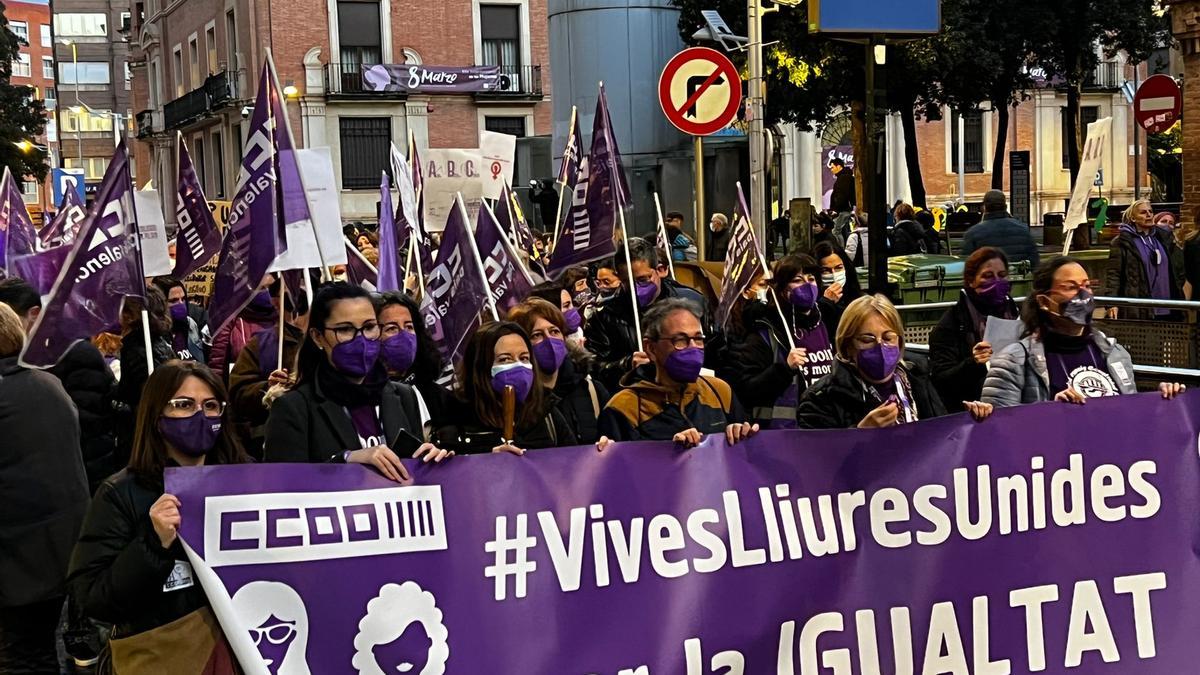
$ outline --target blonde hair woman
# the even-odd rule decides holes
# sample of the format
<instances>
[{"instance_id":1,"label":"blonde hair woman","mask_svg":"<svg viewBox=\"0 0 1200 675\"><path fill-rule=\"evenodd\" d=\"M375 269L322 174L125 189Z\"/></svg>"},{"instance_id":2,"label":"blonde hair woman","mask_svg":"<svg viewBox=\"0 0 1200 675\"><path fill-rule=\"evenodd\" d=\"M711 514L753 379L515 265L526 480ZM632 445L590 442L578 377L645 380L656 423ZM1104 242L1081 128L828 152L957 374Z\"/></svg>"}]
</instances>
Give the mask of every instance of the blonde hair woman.
<instances>
[{"instance_id":1,"label":"blonde hair woman","mask_svg":"<svg viewBox=\"0 0 1200 675\"><path fill-rule=\"evenodd\" d=\"M1118 234L1111 242L1104 291L1106 295L1130 298L1169 300L1183 300L1183 265L1181 252L1172 233L1156 226L1153 221L1153 207L1148 199L1133 202L1124 212ZM1108 308L1107 318L1147 320L1160 319L1176 320L1181 314L1172 310L1141 308Z\"/></svg>"},{"instance_id":2,"label":"blonde hair woman","mask_svg":"<svg viewBox=\"0 0 1200 675\"><path fill-rule=\"evenodd\" d=\"M836 355L833 371L805 392L798 411L798 423L801 428L882 428L945 415L946 411L930 380L928 366L924 358L904 355L904 328L898 312L884 295L868 295L851 302L841 317L834 343ZM964 402L964 407L979 421L991 414L992 406L977 402Z\"/></svg>"}]
</instances>

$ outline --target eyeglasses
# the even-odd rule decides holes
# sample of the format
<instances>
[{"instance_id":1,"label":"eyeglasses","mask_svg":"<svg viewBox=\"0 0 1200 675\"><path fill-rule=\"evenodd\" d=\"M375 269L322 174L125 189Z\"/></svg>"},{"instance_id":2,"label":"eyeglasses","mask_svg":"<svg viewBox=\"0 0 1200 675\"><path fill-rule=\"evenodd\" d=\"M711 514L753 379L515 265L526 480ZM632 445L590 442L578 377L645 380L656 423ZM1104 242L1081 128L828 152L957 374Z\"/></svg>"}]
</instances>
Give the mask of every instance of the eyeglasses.
<instances>
[{"instance_id":1,"label":"eyeglasses","mask_svg":"<svg viewBox=\"0 0 1200 675\"><path fill-rule=\"evenodd\" d=\"M675 350L682 350L690 346L701 348L705 346L707 338L703 335L691 336L678 335L676 336L659 338L655 341L663 341L670 342L672 346Z\"/></svg>"},{"instance_id":2,"label":"eyeglasses","mask_svg":"<svg viewBox=\"0 0 1200 675\"><path fill-rule=\"evenodd\" d=\"M382 336L385 338L394 336L403 331L415 332L413 325L411 323L401 326L401 324L393 322L382 325ZM367 327L364 326L364 335L366 335L365 331Z\"/></svg>"},{"instance_id":3,"label":"eyeglasses","mask_svg":"<svg viewBox=\"0 0 1200 675\"><path fill-rule=\"evenodd\" d=\"M261 627L253 628L249 629L256 646L260 644L264 636L270 644L279 645L287 641L296 631L295 622L287 622Z\"/></svg>"},{"instance_id":4,"label":"eyeglasses","mask_svg":"<svg viewBox=\"0 0 1200 675\"><path fill-rule=\"evenodd\" d=\"M893 331L888 331L883 334L882 339L872 334L863 334L859 335L854 338L860 349L868 349L881 342L888 345L899 345L899 335Z\"/></svg>"},{"instance_id":5,"label":"eyeglasses","mask_svg":"<svg viewBox=\"0 0 1200 675\"><path fill-rule=\"evenodd\" d=\"M352 341L360 334L365 338L372 341L379 340L383 330L379 323L373 322L369 322L364 324L361 328L357 328L351 325L339 325L322 329L333 333L338 344L346 343Z\"/></svg>"},{"instance_id":6,"label":"eyeglasses","mask_svg":"<svg viewBox=\"0 0 1200 675\"><path fill-rule=\"evenodd\" d=\"M206 417L220 417L225 409L226 402L215 399L207 399L201 402L189 397L172 398L167 403L165 414L172 417L188 417L202 410Z\"/></svg>"}]
</instances>

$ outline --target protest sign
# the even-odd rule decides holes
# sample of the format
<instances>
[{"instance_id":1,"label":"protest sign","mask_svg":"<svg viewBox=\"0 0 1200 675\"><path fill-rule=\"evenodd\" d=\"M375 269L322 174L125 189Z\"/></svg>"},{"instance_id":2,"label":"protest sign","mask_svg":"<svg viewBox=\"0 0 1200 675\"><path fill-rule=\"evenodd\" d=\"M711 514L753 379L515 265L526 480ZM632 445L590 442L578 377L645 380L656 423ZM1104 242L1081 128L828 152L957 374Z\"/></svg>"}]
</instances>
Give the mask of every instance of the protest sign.
<instances>
[{"instance_id":1,"label":"protest sign","mask_svg":"<svg viewBox=\"0 0 1200 675\"><path fill-rule=\"evenodd\" d=\"M487 199L498 200L505 186L512 184L515 158L517 137L509 134L480 130L480 153L482 161L482 177L483 183L482 196Z\"/></svg>"},{"instance_id":2,"label":"protest sign","mask_svg":"<svg viewBox=\"0 0 1200 675\"><path fill-rule=\"evenodd\" d=\"M136 212L143 265L143 273L148 276L170 275L175 264L169 256L165 220L160 196L157 190L145 189L133 192L133 201Z\"/></svg>"},{"instance_id":3,"label":"protest sign","mask_svg":"<svg viewBox=\"0 0 1200 675\"><path fill-rule=\"evenodd\" d=\"M319 268L324 264L330 266L347 263L340 209L340 191L337 187L329 147L319 147L308 149L298 149L295 153L304 182L311 220L302 220L287 224L287 250L275 260L271 271L313 268Z\"/></svg>"},{"instance_id":4,"label":"protest sign","mask_svg":"<svg viewBox=\"0 0 1200 675\"><path fill-rule=\"evenodd\" d=\"M468 212L468 222L476 221L483 195L482 158L478 149L443 149L429 148L423 160L423 200L425 204L425 223L429 231L441 231L454 207L455 195L461 193Z\"/></svg>"},{"instance_id":5,"label":"protest sign","mask_svg":"<svg viewBox=\"0 0 1200 675\"><path fill-rule=\"evenodd\" d=\"M705 675L856 673L1187 673L1200 657L1198 534L1200 391L1166 402L1156 394L1090 400L1085 407L1047 403L999 411L980 424L961 414L887 429L764 432L732 448L713 436L689 452L667 442L619 444L600 454L588 447L454 458L440 465L409 462L416 485L400 486L359 465L254 465L167 469L167 490L181 499L182 535L196 572L246 672Z\"/></svg>"}]
</instances>

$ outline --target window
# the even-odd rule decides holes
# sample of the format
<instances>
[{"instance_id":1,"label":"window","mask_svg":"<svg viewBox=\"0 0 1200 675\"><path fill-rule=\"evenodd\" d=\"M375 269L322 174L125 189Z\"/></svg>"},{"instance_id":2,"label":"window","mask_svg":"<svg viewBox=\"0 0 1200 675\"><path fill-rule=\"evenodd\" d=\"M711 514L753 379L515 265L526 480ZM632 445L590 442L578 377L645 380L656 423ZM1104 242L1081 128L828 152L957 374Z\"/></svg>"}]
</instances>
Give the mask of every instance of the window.
<instances>
[{"instance_id":1,"label":"window","mask_svg":"<svg viewBox=\"0 0 1200 675\"><path fill-rule=\"evenodd\" d=\"M207 56L207 62L208 74L211 75L218 73L216 34L216 29L215 24L211 23L206 27L205 34L205 41Z\"/></svg>"},{"instance_id":2,"label":"window","mask_svg":"<svg viewBox=\"0 0 1200 675\"><path fill-rule=\"evenodd\" d=\"M199 87L202 81L200 75L200 65L199 60L200 56L197 36L194 33L189 39L188 46L189 68L190 78L188 88L195 89Z\"/></svg>"},{"instance_id":3,"label":"window","mask_svg":"<svg viewBox=\"0 0 1200 675\"><path fill-rule=\"evenodd\" d=\"M12 76L17 77L32 77L30 56L24 53L20 53L12 65Z\"/></svg>"},{"instance_id":4,"label":"window","mask_svg":"<svg viewBox=\"0 0 1200 675\"><path fill-rule=\"evenodd\" d=\"M91 113L85 109L81 109L76 112L66 107L62 112L62 122L64 132L74 133L79 132L113 132L113 121L111 116Z\"/></svg>"},{"instance_id":5,"label":"window","mask_svg":"<svg viewBox=\"0 0 1200 675\"><path fill-rule=\"evenodd\" d=\"M219 199L225 198L225 179L224 150L221 131L216 130L212 132L210 146L212 152L213 158L212 164L213 168L213 191L210 193Z\"/></svg>"},{"instance_id":6,"label":"window","mask_svg":"<svg viewBox=\"0 0 1200 675\"><path fill-rule=\"evenodd\" d=\"M110 84L110 63L82 62L77 63L79 76L76 80L76 66L75 62L67 63L59 63L59 75L58 80L59 84Z\"/></svg>"},{"instance_id":7,"label":"window","mask_svg":"<svg viewBox=\"0 0 1200 675\"><path fill-rule=\"evenodd\" d=\"M526 118L521 116L513 116L497 117L489 116L485 118L485 126L486 130L494 132L507 134L519 137L526 137Z\"/></svg>"},{"instance_id":8,"label":"window","mask_svg":"<svg viewBox=\"0 0 1200 675\"><path fill-rule=\"evenodd\" d=\"M55 32L61 37L107 37L107 15L102 13L65 13L55 12L54 17Z\"/></svg>"},{"instance_id":9,"label":"window","mask_svg":"<svg viewBox=\"0 0 1200 675\"><path fill-rule=\"evenodd\" d=\"M21 188L22 199L25 204L35 204L39 202L39 184L35 181L22 181Z\"/></svg>"},{"instance_id":10,"label":"window","mask_svg":"<svg viewBox=\"0 0 1200 675\"><path fill-rule=\"evenodd\" d=\"M39 26L40 34L40 43L42 47L50 48L52 45L51 33L49 24L42 24Z\"/></svg>"},{"instance_id":11,"label":"window","mask_svg":"<svg viewBox=\"0 0 1200 675\"><path fill-rule=\"evenodd\" d=\"M128 61L123 62L124 72L124 85L126 90L131 90L132 76L132 72Z\"/></svg>"},{"instance_id":12,"label":"window","mask_svg":"<svg viewBox=\"0 0 1200 675\"><path fill-rule=\"evenodd\" d=\"M339 26L338 33L340 44L340 60L343 64L341 72L348 72L347 68L354 66L353 71L358 76L358 65L380 63L382 59L381 40L380 8L378 0L339 0L337 4Z\"/></svg>"},{"instance_id":13,"label":"window","mask_svg":"<svg viewBox=\"0 0 1200 675\"><path fill-rule=\"evenodd\" d=\"M1086 140L1087 126L1099 119L1100 106L1080 106L1080 115L1081 119L1079 128L1080 148L1082 153L1082 145ZM1070 167L1069 161L1067 123L1067 107L1062 107L1061 112L1061 168L1066 169Z\"/></svg>"},{"instance_id":14,"label":"window","mask_svg":"<svg viewBox=\"0 0 1200 675\"><path fill-rule=\"evenodd\" d=\"M149 61L148 70L148 91L149 105L150 109L157 109L161 104L161 66L157 57Z\"/></svg>"},{"instance_id":15,"label":"window","mask_svg":"<svg viewBox=\"0 0 1200 675\"><path fill-rule=\"evenodd\" d=\"M120 12L120 30L127 34L132 30L132 16L131 12ZM125 41L129 40L126 36Z\"/></svg>"},{"instance_id":16,"label":"window","mask_svg":"<svg viewBox=\"0 0 1200 675\"><path fill-rule=\"evenodd\" d=\"M484 65L502 66L503 72L514 72L521 66L519 5L480 5L480 20L482 59Z\"/></svg>"},{"instance_id":17,"label":"window","mask_svg":"<svg viewBox=\"0 0 1200 675\"><path fill-rule=\"evenodd\" d=\"M173 71L175 86L175 98L182 97L186 90L184 82L183 61L182 50L181 46L176 45L173 50Z\"/></svg>"},{"instance_id":18,"label":"window","mask_svg":"<svg viewBox=\"0 0 1200 675\"><path fill-rule=\"evenodd\" d=\"M78 157L64 157L63 160L66 168L83 168L86 179L98 180L102 178L108 166L110 160L106 157L84 157L81 164Z\"/></svg>"},{"instance_id":19,"label":"window","mask_svg":"<svg viewBox=\"0 0 1200 675\"><path fill-rule=\"evenodd\" d=\"M225 23L227 55L227 63L230 71L235 71L238 69L237 56L238 39L236 17L234 10L230 9L226 14Z\"/></svg>"},{"instance_id":20,"label":"window","mask_svg":"<svg viewBox=\"0 0 1200 675\"><path fill-rule=\"evenodd\" d=\"M42 65L43 71L42 76L44 79L51 80L55 79L55 72L54 59L49 57L42 57Z\"/></svg>"},{"instance_id":21,"label":"window","mask_svg":"<svg viewBox=\"0 0 1200 675\"><path fill-rule=\"evenodd\" d=\"M365 189L378 188L382 172L389 169L389 143L391 139L391 120L387 117L343 117L339 119L340 129L340 144L343 189Z\"/></svg>"},{"instance_id":22,"label":"window","mask_svg":"<svg viewBox=\"0 0 1200 675\"><path fill-rule=\"evenodd\" d=\"M203 135L193 138L192 147L192 153L195 169L200 182L206 194L209 192L209 184L207 178L207 159L205 151L205 144Z\"/></svg>"},{"instance_id":23,"label":"window","mask_svg":"<svg viewBox=\"0 0 1200 675\"><path fill-rule=\"evenodd\" d=\"M55 87L45 87L43 100L47 110L53 110L56 106L57 97Z\"/></svg>"},{"instance_id":24,"label":"window","mask_svg":"<svg viewBox=\"0 0 1200 675\"><path fill-rule=\"evenodd\" d=\"M958 121L961 116L964 121L964 129L963 140L965 148L964 157L964 171L968 174L979 174L984 173L984 151L983 118L982 112L978 110L971 110L961 114L957 111L953 111L950 120L951 150L951 164L949 168L949 173L957 173L959 164L958 156L959 150Z\"/></svg>"},{"instance_id":25,"label":"window","mask_svg":"<svg viewBox=\"0 0 1200 675\"><path fill-rule=\"evenodd\" d=\"M27 43L29 35L27 22L19 21L9 21L9 30L19 38Z\"/></svg>"}]
</instances>

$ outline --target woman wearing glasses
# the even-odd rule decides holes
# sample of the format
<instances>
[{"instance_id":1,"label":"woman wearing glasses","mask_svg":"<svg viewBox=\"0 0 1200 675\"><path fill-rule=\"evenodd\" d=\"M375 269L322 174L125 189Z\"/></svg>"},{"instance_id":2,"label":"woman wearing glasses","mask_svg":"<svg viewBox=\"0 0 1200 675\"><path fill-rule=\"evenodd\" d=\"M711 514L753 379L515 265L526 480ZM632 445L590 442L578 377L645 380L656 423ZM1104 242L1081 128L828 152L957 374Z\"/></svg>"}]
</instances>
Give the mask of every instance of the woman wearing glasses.
<instances>
[{"instance_id":1,"label":"woman wearing glasses","mask_svg":"<svg viewBox=\"0 0 1200 675\"><path fill-rule=\"evenodd\" d=\"M835 339L836 359L832 371L804 393L798 412L799 427L814 429L889 427L944 415L946 411L930 380L928 367L924 359L911 357L905 360L902 322L895 307L883 295L863 296L849 304L842 316ZM967 402L965 407L978 421L990 416L992 406L977 402Z\"/></svg>"},{"instance_id":2,"label":"woman wearing glasses","mask_svg":"<svg viewBox=\"0 0 1200 675\"><path fill-rule=\"evenodd\" d=\"M432 455L437 462L447 456L423 440L423 422L417 395L410 386L389 381L387 369L380 359L382 330L369 294L360 287L336 282L321 289L313 300L307 335L298 357L296 387L273 403L266 425L264 456L268 462L338 462L371 465L390 480L401 481L411 478L396 452L417 457Z\"/></svg>"},{"instance_id":3,"label":"woman wearing glasses","mask_svg":"<svg viewBox=\"0 0 1200 675\"><path fill-rule=\"evenodd\" d=\"M164 491L164 468L240 463L249 461L223 417L228 398L222 384L204 364L174 360L159 366L147 381L138 412L134 445L129 467L103 482L93 499L72 556L68 584L71 593L88 617L115 624L110 645L116 673L177 673L197 657L225 659L222 663L231 664L220 630L177 536L181 524L179 499ZM171 623L171 630L155 631Z\"/></svg>"}]
</instances>

